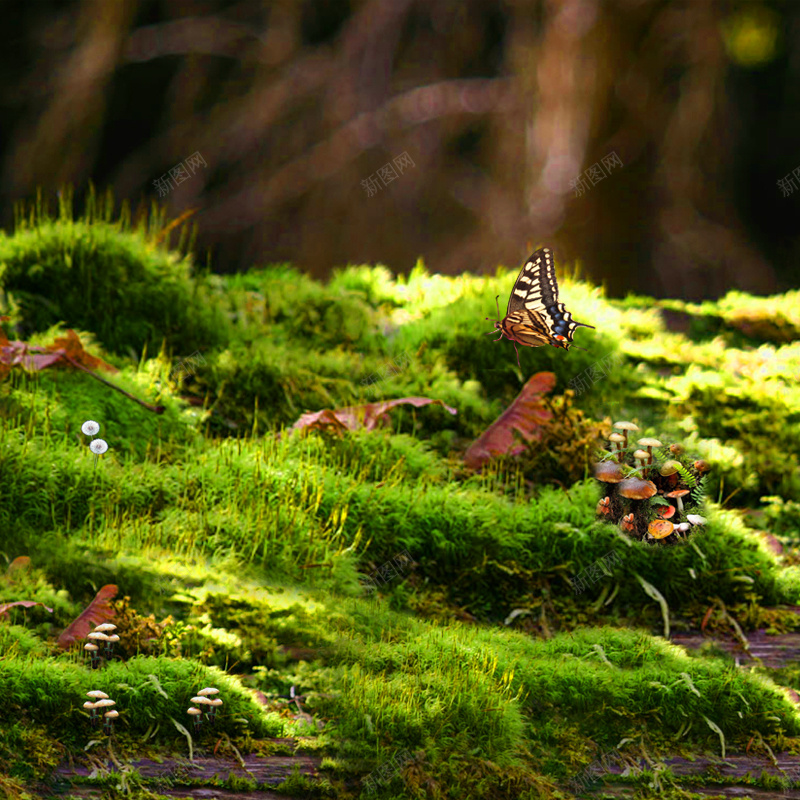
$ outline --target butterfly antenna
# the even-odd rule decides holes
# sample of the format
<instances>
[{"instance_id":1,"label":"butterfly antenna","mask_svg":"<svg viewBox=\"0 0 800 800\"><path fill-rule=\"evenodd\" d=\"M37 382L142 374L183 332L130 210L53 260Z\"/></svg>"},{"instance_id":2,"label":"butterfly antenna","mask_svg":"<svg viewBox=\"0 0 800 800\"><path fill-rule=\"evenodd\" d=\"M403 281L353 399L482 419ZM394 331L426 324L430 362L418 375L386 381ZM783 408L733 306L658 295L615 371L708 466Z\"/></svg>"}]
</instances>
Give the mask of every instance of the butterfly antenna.
<instances>
[{"instance_id":1,"label":"butterfly antenna","mask_svg":"<svg viewBox=\"0 0 800 800\"><path fill-rule=\"evenodd\" d=\"M513 345L514 343L515 350L517 357L518 361L518 365L521 372L521 366L519 358L518 350L516 347L516 343L512 340Z\"/></svg>"}]
</instances>

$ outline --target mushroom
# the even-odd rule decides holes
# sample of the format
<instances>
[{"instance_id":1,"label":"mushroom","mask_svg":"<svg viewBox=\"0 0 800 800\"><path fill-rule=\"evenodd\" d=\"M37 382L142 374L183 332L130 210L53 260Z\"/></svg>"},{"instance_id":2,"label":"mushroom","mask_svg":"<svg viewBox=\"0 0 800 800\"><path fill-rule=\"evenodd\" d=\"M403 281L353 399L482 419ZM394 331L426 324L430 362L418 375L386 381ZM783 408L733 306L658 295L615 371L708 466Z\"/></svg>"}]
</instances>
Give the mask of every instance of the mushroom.
<instances>
[{"instance_id":1,"label":"mushroom","mask_svg":"<svg viewBox=\"0 0 800 800\"><path fill-rule=\"evenodd\" d=\"M681 455L684 451L684 447L680 444L674 443L669 446L670 452L674 455Z\"/></svg>"},{"instance_id":2,"label":"mushroom","mask_svg":"<svg viewBox=\"0 0 800 800\"><path fill-rule=\"evenodd\" d=\"M87 692L87 696L98 699L108 699L108 695L100 690L94 690Z\"/></svg>"},{"instance_id":3,"label":"mushroom","mask_svg":"<svg viewBox=\"0 0 800 800\"><path fill-rule=\"evenodd\" d=\"M613 461L604 461L595 464L595 476L597 480L607 483L618 483L622 481L624 476L620 468L619 464Z\"/></svg>"},{"instance_id":4,"label":"mushroom","mask_svg":"<svg viewBox=\"0 0 800 800\"><path fill-rule=\"evenodd\" d=\"M659 469L659 473L663 476L666 477L676 474L680 465L680 462L673 460L666 460Z\"/></svg>"},{"instance_id":5,"label":"mushroom","mask_svg":"<svg viewBox=\"0 0 800 800\"><path fill-rule=\"evenodd\" d=\"M685 495L689 494L690 490L688 489L678 489L671 492L665 494L664 496L668 498L672 498L677 500L678 507L678 511L681 515L684 510L682 499Z\"/></svg>"},{"instance_id":6,"label":"mushroom","mask_svg":"<svg viewBox=\"0 0 800 800\"><path fill-rule=\"evenodd\" d=\"M116 705L115 701L106 697L99 700L95 703L96 708L104 708L114 706Z\"/></svg>"},{"instance_id":7,"label":"mushroom","mask_svg":"<svg viewBox=\"0 0 800 800\"><path fill-rule=\"evenodd\" d=\"M114 643L119 641L120 639L119 635L115 634L110 634L107 638L105 650L107 657L112 654L113 648Z\"/></svg>"},{"instance_id":8,"label":"mushroom","mask_svg":"<svg viewBox=\"0 0 800 800\"><path fill-rule=\"evenodd\" d=\"M633 455L637 462L642 462L636 465L639 467L644 467L648 463L649 457L649 452L639 449L637 449Z\"/></svg>"},{"instance_id":9,"label":"mushroom","mask_svg":"<svg viewBox=\"0 0 800 800\"><path fill-rule=\"evenodd\" d=\"M105 719L105 723L104 728L107 733L111 734L113 730L113 722L119 715L118 711L114 710L110 710L104 714Z\"/></svg>"},{"instance_id":10,"label":"mushroom","mask_svg":"<svg viewBox=\"0 0 800 800\"><path fill-rule=\"evenodd\" d=\"M191 702L206 707L202 709L203 711L210 712L212 706L212 702L210 698L206 696L198 696L192 697Z\"/></svg>"},{"instance_id":11,"label":"mushroom","mask_svg":"<svg viewBox=\"0 0 800 800\"><path fill-rule=\"evenodd\" d=\"M91 664L94 669L97 666L99 662L98 646L92 643L88 643L84 645L84 649L91 655Z\"/></svg>"},{"instance_id":12,"label":"mushroom","mask_svg":"<svg viewBox=\"0 0 800 800\"><path fill-rule=\"evenodd\" d=\"M611 443L612 441L612 453L617 454L617 461L621 460L621 455L624 451L622 444L625 442L625 437L618 433L611 433L608 438Z\"/></svg>"},{"instance_id":13,"label":"mushroom","mask_svg":"<svg viewBox=\"0 0 800 800\"><path fill-rule=\"evenodd\" d=\"M635 526L634 519L634 515L632 512L624 516L620 524L623 531L629 532L633 531Z\"/></svg>"},{"instance_id":14,"label":"mushroom","mask_svg":"<svg viewBox=\"0 0 800 800\"><path fill-rule=\"evenodd\" d=\"M610 501L610 497L604 497L599 501L597 505L596 510L597 515L602 515L607 516L611 514Z\"/></svg>"},{"instance_id":15,"label":"mushroom","mask_svg":"<svg viewBox=\"0 0 800 800\"><path fill-rule=\"evenodd\" d=\"M102 623L94 627L94 632L104 632L116 630L117 626L111 623Z\"/></svg>"},{"instance_id":16,"label":"mushroom","mask_svg":"<svg viewBox=\"0 0 800 800\"><path fill-rule=\"evenodd\" d=\"M688 522L684 522L679 524L675 526L676 531L678 531L682 533L686 533L692 526Z\"/></svg>"},{"instance_id":17,"label":"mushroom","mask_svg":"<svg viewBox=\"0 0 800 800\"><path fill-rule=\"evenodd\" d=\"M653 482L648 480L633 477L623 480L619 485L619 492L621 496L631 499L647 499L656 494L657 488Z\"/></svg>"},{"instance_id":18,"label":"mushroom","mask_svg":"<svg viewBox=\"0 0 800 800\"><path fill-rule=\"evenodd\" d=\"M686 517L688 522L695 526L702 525L707 522L706 518L699 515L690 514Z\"/></svg>"},{"instance_id":19,"label":"mushroom","mask_svg":"<svg viewBox=\"0 0 800 800\"><path fill-rule=\"evenodd\" d=\"M624 421L618 421L613 424L613 427L623 431L624 443L624 449L627 449L628 443L628 431L638 431L639 427L632 422Z\"/></svg>"},{"instance_id":20,"label":"mushroom","mask_svg":"<svg viewBox=\"0 0 800 800\"><path fill-rule=\"evenodd\" d=\"M102 641L104 642L108 641L109 637L108 635L102 632L96 632L96 631L88 634L87 638L91 639L95 641Z\"/></svg>"},{"instance_id":21,"label":"mushroom","mask_svg":"<svg viewBox=\"0 0 800 800\"><path fill-rule=\"evenodd\" d=\"M211 707L209 715L212 725L215 721L217 708L223 704L222 700L218 698L212 698L211 701Z\"/></svg>"},{"instance_id":22,"label":"mushroom","mask_svg":"<svg viewBox=\"0 0 800 800\"><path fill-rule=\"evenodd\" d=\"M674 515L676 510L671 504L667 506L662 506L659 510L659 516L665 519L670 519Z\"/></svg>"},{"instance_id":23,"label":"mushroom","mask_svg":"<svg viewBox=\"0 0 800 800\"><path fill-rule=\"evenodd\" d=\"M220 690L214 687L207 687L202 689L198 692L198 696L207 696L219 694Z\"/></svg>"},{"instance_id":24,"label":"mushroom","mask_svg":"<svg viewBox=\"0 0 800 800\"><path fill-rule=\"evenodd\" d=\"M694 468L698 473L702 474L710 471L710 466L706 460L700 459L693 463Z\"/></svg>"},{"instance_id":25,"label":"mushroom","mask_svg":"<svg viewBox=\"0 0 800 800\"><path fill-rule=\"evenodd\" d=\"M653 447L661 447L662 443L657 439L650 437L644 437L646 438L639 439L637 443L643 447L647 447L649 456L649 464L652 464L653 461L652 450Z\"/></svg>"},{"instance_id":26,"label":"mushroom","mask_svg":"<svg viewBox=\"0 0 800 800\"><path fill-rule=\"evenodd\" d=\"M202 724L202 713L200 709L194 707L190 707L186 712L194 718L194 723L195 731L199 730Z\"/></svg>"},{"instance_id":27,"label":"mushroom","mask_svg":"<svg viewBox=\"0 0 800 800\"><path fill-rule=\"evenodd\" d=\"M648 527L648 533L654 538L659 540L667 537L674 531L674 524L665 519L656 519L651 522Z\"/></svg>"},{"instance_id":28,"label":"mushroom","mask_svg":"<svg viewBox=\"0 0 800 800\"><path fill-rule=\"evenodd\" d=\"M92 724L95 724L97 720L96 704L90 701L86 701L83 705L83 707L91 712L91 718Z\"/></svg>"}]
</instances>

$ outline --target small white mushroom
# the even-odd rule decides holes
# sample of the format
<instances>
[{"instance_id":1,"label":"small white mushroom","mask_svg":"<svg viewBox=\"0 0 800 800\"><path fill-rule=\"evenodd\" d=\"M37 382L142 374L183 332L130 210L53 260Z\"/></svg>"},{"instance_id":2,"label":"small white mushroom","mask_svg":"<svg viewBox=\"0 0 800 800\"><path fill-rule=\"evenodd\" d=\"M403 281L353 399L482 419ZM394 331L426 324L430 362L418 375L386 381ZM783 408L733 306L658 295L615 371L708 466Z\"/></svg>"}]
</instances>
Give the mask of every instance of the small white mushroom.
<instances>
[{"instance_id":1,"label":"small white mushroom","mask_svg":"<svg viewBox=\"0 0 800 800\"><path fill-rule=\"evenodd\" d=\"M693 525L702 525L707 522L706 518L699 515L689 514L691 515L687 515L687 521Z\"/></svg>"},{"instance_id":2,"label":"small white mushroom","mask_svg":"<svg viewBox=\"0 0 800 800\"><path fill-rule=\"evenodd\" d=\"M111 623L101 623L94 628L95 632L104 632L116 630L117 626Z\"/></svg>"},{"instance_id":3,"label":"small white mushroom","mask_svg":"<svg viewBox=\"0 0 800 800\"><path fill-rule=\"evenodd\" d=\"M91 639L95 641L108 641L109 637L105 633L101 632L93 632L89 633L87 638Z\"/></svg>"},{"instance_id":4,"label":"small white mushroom","mask_svg":"<svg viewBox=\"0 0 800 800\"><path fill-rule=\"evenodd\" d=\"M108 695L100 690L93 690L86 693L88 697L100 699L107 699Z\"/></svg>"},{"instance_id":5,"label":"small white mushroom","mask_svg":"<svg viewBox=\"0 0 800 800\"><path fill-rule=\"evenodd\" d=\"M202 689L198 692L198 696L205 696L214 695L218 694L220 690L214 687L207 687Z\"/></svg>"}]
</instances>

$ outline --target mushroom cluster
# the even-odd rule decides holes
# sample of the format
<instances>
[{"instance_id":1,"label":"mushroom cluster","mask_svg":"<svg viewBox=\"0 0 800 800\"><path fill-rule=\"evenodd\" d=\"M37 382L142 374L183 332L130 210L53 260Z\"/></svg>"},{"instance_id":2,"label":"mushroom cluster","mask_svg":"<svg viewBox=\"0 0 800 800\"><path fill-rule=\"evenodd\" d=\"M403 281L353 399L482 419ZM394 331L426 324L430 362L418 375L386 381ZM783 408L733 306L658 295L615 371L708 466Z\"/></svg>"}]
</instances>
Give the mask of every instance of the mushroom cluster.
<instances>
[{"instance_id":1,"label":"mushroom cluster","mask_svg":"<svg viewBox=\"0 0 800 800\"><path fill-rule=\"evenodd\" d=\"M195 706L189 708L187 713L194 718L194 727L195 731L199 731L202 725L203 717L203 709L206 711L205 716L212 725L215 723L217 710L224 702L220 699L213 696L219 694L219 689L212 687L205 687L199 691L197 695L191 699L191 702L202 707L200 709Z\"/></svg>"},{"instance_id":2,"label":"mushroom cluster","mask_svg":"<svg viewBox=\"0 0 800 800\"><path fill-rule=\"evenodd\" d=\"M604 494L597 506L597 513L607 521L618 524L622 530L633 538L652 544L659 542L666 545L675 544L694 527L704 524L707 520L693 512L700 501L703 476L711 469L706 461L688 459L682 446L676 443L667 448L657 438L647 437L636 440L636 449L628 437L640 428L632 422L620 421L613 424L615 431L609 436L610 450L603 451L604 459L595 464L595 478L603 484Z\"/></svg>"},{"instance_id":3,"label":"mushroom cluster","mask_svg":"<svg viewBox=\"0 0 800 800\"><path fill-rule=\"evenodd\" d=\"M90 718L93 726L96 726L100 718L98 708L103 715L104 719L104 731L110 735L113 730L113 722L120 714L112 707L116 705L115 701L109 699L108 695L100 690L93 690L86 693L91 700L83 703L83 707L90 711ZM104 713L103 709L108 709Z\"/></svg>"},{"instance_id":4,"label":"mushroom cluster","mask_svg":"<svg viewBox=\"0 0 800 800\"><path fill-rule=\"evenodd\" d=\"M96 626L93 632L88 634L87 638L92 640L83 647L91 656L91 664L92 668L96 668L100 666L101 656L99 648L99 644L103 643L103 658L108 659L112 656L114 643L118 642L121 638L116 634L111 632L115 630L117 626L110 623L103 623Z\"/></svg>"}]
</instances>

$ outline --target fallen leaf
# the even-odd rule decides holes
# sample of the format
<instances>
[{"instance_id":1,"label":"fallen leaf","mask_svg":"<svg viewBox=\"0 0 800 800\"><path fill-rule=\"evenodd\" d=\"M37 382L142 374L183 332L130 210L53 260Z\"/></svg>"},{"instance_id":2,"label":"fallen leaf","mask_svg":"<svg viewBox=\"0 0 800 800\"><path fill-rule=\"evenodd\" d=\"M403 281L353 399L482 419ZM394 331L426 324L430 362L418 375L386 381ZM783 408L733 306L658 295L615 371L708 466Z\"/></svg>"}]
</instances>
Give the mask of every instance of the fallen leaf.
<instances>
[{"instance_id":1,"label":"fallen leaf","mask_svg":"<svg viewBox=\"0 0 800 800\"><path fill-rule=\"evenodd\" d=\"M63 631L58 640L58 644L62 649L67 649L77 640L85 638L93 626L113 617L115 613L109 602L116 596L118 589L117 585L110 584L102 587L97 593L95 597L83 612Z\"/></svg>"},{"instance_id":2,"label":"fallen leaf","mask_svg":"<svg viewBox=\"0 0 800 800\"><path fill-rule=\"evenodd\" d=\"M15 606L21 606L27 608L39 605L42 605L48 612L52 613L53 609L43 605L45 604L36 601L16 601L0 605L0 615L3 615L7 613L8 609Z\"/></svg>"},{"instance_id":3,"label":"fallen leaf","mask_svg":"<svg viewBox=\"0 0 800 800\"><path fill-rule=\"evenodd\" d=\"M554 388L557 379L553 372L538 372L530 378L512 403L467 450L464 456L465 465L473 469L477 469L490 459L502 455L517 455L526 449L514 438L514 431L518 432L527 443L541 437L541 426L552 418L552 413L543 405L543 396Z\"/></svg>"},{"instance_id":4,"label":"fallen leaf","mask_svg":"<svg viewBox=\"0 0 800 800\"><path fill-rule=\"evenodd\" d=\"M370 403L333 410L327 409L304 414L292 425L292 430L307 429L321 429L332 428L340 433L346 430L355 430L362 427L368 430L373 430L379 424L389 424L388 412L393 408L399 405L409 404L418 407L433 404L441 405L450 413L455 415L457 410L445 404L441 400L421 397L406 397L378 403Z\"/></svg>"}]
</instances>

